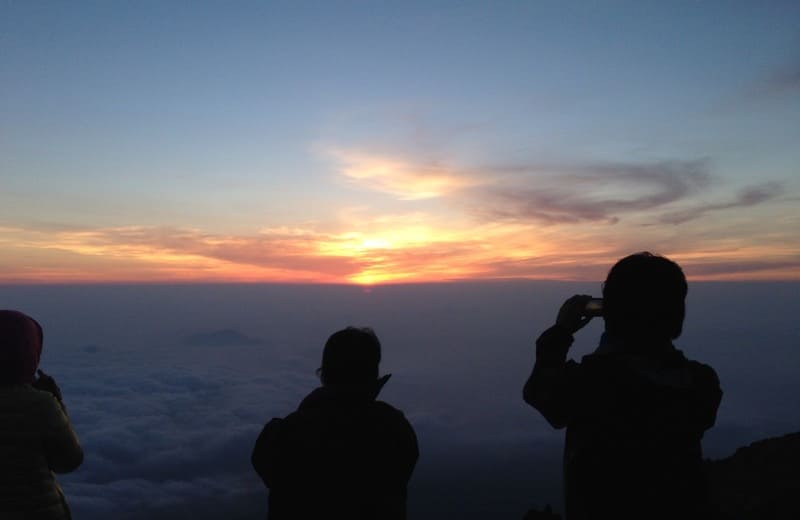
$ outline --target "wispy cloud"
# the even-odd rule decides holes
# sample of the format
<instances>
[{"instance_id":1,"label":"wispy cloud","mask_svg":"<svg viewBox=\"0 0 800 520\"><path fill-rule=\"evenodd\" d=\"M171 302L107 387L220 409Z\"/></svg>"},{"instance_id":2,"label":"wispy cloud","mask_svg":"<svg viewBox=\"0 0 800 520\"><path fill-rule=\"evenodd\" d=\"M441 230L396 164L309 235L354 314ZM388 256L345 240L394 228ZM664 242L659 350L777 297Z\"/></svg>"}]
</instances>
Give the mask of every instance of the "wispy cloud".
<instances>
[{"instance_id":1,"label":"wispy cloud","mask_svg":"<svg viewBox=\"0 0 800 520\"><path fill-rule=\"evenodd\" d=\"M736 280L745 277L751 280L777 280L797 276L798 264L796 259L783 260L779 259L770 259L766 260L734 261L713 262L683 263L683 267L688 276L708 280Z\"/></svg>"},{"instance_id":2,"label":"wispy cloud","mask_svg":"<svg viewBox=\"0 0 800 520\"><path fill-rule=\"evenodd\" d=\"M782 97L800 94L800 59L793 63L770 73L757 83L750 93L757 97Z\"/></svg>"},{"instance_id":3,"label":"wispy cloud","mask_svg":"<svg viewBox=\"0 0 800 520\"><path fill-rule=\"evenodd\" d=\"M597 221L616 223L622 215L634 212L652 211L692 195L708 186L711 180L706 159L691 161L669 161L647 164L605 164L544 167L536 165L514 167L522 174L513 182L471 190L471 203L478 214L490 218L535 221L546 224Z\"/></svg>"},{"instance_id":4,"label":"wispy cloud","mask_svg":"<svg viewBox=\"0 0 800 520\"><path fill-rule=\"evenodd\" d=\"M719 178L713 174L710 159L670 160L651 162L612 162L544 164L534 162L508 165L487 165L477 168L456 167L442 162L419 162L337 151L343 176L369 189L393 195L400 200L436 199L450 207L469 214L479 223L500 222L524 222L549 225L590 223L615 224L627 217L640 217L651 222L676 224L698 219L712 212L759 205L777 198L785 189L782 183L767 182L743 188L733 200L715 200L714 190L723 187ZM700 203L700 195L710 200Z\"/></svg>"},{"instance_id":5,"label":"wispy cloud","mask_svg":"<svg viewBox=\"0 0 800 520\"><path fill-rule=\"evenodd\" d=\"M471 168L455 166L444 161L416 161L338 149L332 153L338 162L340 174L349 181L371 190L392 195L401 200L438 199L452 206L467 210L481 221L506 220L535 222L549 224L589 222L615 223L627 214L659 211L673 203L690 198L713 185L709 159L671 160L652 162L603 162L576 164L544 164L534 162L508 165L492 164Z\"/></svg>"},{"instance_id":6,"label":"wispy cloud","mask_svg":"<svg viewBox=\"0 0 800 520\"><path fill-rule=\"evenodd\" d=\"M624 223L612 227L598 222L564 223L543 226L535 222L499 220L484 223L448 222L411 213L406 220L400 215L366 217L359 223L354 216L341 231L324 233L302 228L274 228L248 235L220 235L192 229L135 227L89 229L49 232L7 227L0 230L0 243L5 255L0 260L0 282L212 282L231 281L341 283L376 284L394 282L428 282L465 279L520 278L598 280L616 259L635 250L648 249L673 256L692 268L691 275L702 278L740 277L745 278L771 277L788 279L800 277L800 249L788 239L792 231L777 227L759 241L758 248L748 245L753 239L721 229L719 239L681 227L679 238L675 226L649 227L646 235L638 234L636 224ZM768 270L736 268L763 263ZM707 268L711 264L719 266L712 271Z\"/></svg>"},{"instance_id":7,"label":"wispy cloud","mask_svg":"<svg viewBox=\"0 0 800 520\"><path fill-rule=\"evenodd\" d=\"M29 277L74 277L67 274L73 266L76 276L95 280L108 268L119 279L132 281L143 278L154 280L213 280L337 281L359 271L359 264L355 258L320 252L320 244L329 241L342 241L341 237L305 230L279 228L248 235L220 235L199 230L167 227L125 226L118 227L59 230L54 231L7 227L0 230L0 244L6 245L9 251L51 251L51 264L28 269ZM93 264L98 268L87 271L87 264Z\"/></svg>"},{"instance_id":8,"label":"wispy cloud","mask_svg":"<svg viewBox=\"0 0 800 520\"><path fill-rule=\"evenodd\" d=\"M346 228L336 232L325 233L303 228L267 228L251 235L220 235L193 229L136 226L88 229L40 230L21 228L0 228L0 244L11 256L1 279L29 281L67 280L101 281L107 276L118 281L148 280L153 281L287 281L372 283L402 280L428 280L462 278L477 271L469 266L470 253L483 250L473 228L452 228L416 213L407 216L387 215L372 218L351 216ZM22 270L13 268L16 256L29 256L44 252L48 260L41 265Z\"/></svg>"},{"instance_id":9,"label":"wispy cloud","mask_svg":"<svg viewBox=\"0 0 800 520\"><path fill-rule=\"evenodd\" d=\"M659 219L660 222L672 224L680 224L703 216L708 213L718 211L737 208L750 207L774 199L783 193L786 190L782 184L774 182L770 182L749 187L742 189L733 200L725 202L702 205L696 206L691 208L662 215Z\"/></svg>"},{"instance_id":10,"label":"wispy cloud","mask_svg":"<svg viewBox=\"0 0 800 520\"><path fill-rule=\"evenodd\" d=\"M351 182L373 190L390 194L402 200L417 200L443 197L480 181L444 164L430 163L418 163L395 158L373 155L354 151L332 150L332 154L339 163L341 174Z\"/></svg>"},{"instance_id":11,"label":"wispy cloud","mask_svg":"<svg viewBox=\"0 0 800 520\"><path fill-rule=\"evenodd\" d=\"M755 236L757 226L743 234L740 228L721 219L706 220L703 226L677 226L715 213L768 203L788 190L780 183L768 182L743 189L734 197L721 200L714 193L720 186L708 160L677 160L646 163L516 164L471 169L345 153L341 175L362 186L409 202L407 211L388 212L367 202L360 208L342 208L322 226L311 224L268 226L249 233L218 233L199 228L152 226L87 227L30 225L0 227L0 281L36 282L59 281L252 281L374 284L392 282L420 282L465 279L514 278L601 279L614 260L632 251L649 249L666 254L699 253L701 261L727 265L782 262L781 277L800 278L800 250L791 237L797 224L787 217L762 237ZM767 271L731 269L731 273L762 278ZM700 269L697 276L715 278L723 275ZM760 249L742 253L756 240ZM708 252L721 246L726 252L718 255ZM424 198L431 199L423 206L411 202Z\"/></svg>"}]
</instances>

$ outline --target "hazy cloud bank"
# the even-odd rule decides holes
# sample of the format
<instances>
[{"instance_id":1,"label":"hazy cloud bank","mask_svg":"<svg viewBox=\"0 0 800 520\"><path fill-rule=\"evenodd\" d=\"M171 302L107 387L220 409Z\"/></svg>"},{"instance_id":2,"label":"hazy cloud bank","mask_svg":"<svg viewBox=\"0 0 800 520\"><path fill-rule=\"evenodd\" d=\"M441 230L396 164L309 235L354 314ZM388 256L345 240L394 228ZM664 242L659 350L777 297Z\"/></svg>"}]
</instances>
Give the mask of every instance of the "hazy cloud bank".
<instances>
[{"instance_id":1,"label":"hazy cloud bank","mask_svg":"<svg viewBox=\"0 0 800 520\"><path fill-rule=\"evenodd\" d=\"M412 517L421 519L460 518L519 518L532 504L559 503L559 465L562 434L521 401L521 387L533 364L535 335L551 323L562 300L574 293L599 294L599 283L513 282L375 287L370 293L346 286L286 286L2 287L0 306L23 309L41 320L47 334L42 367L59 379L69 411L87 454L82 468L60 479L77 518L91 520L110 517L132 519L264 517L267 493L249 464L250 449L267 419L288 414L318 382L314 374L326 335L346 325L373 325L384 346L382 369L394 375L381 396L403 410L418 432L422 455L410 494ZM718 457L751 440L796 429L798 417L795 402L798 369L795 284L691 284L686 331L676 344L690 356L712 364L720 375L725 395L717 427L706 436L706 454ZM182 345L186 336L227 329L265 341L258 345ZM602 327L595 321L578 334L570 355L577 359L594 349Z\"/></svg>"}]
</instances>

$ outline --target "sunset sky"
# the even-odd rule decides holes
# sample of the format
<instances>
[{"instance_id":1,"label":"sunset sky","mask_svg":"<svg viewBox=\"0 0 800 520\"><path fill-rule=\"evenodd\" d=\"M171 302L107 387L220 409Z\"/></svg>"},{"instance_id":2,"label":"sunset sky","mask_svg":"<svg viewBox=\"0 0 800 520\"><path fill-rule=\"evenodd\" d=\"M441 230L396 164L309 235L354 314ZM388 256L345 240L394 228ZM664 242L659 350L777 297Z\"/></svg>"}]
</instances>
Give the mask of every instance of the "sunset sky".
<instances>
[{"instance_id":1,"label":"sunset sky","mask_svg":"<svg viewBox=\"0 0 800 520\"><path fill-rule=\"evenodd\" d=\"M40 2L0 1L0 283L131 282L221 282L225 281L373 283L512 278L600 280L616 258L640 250L659 252L679 261L693 280L800 280L800 2L464 2Z\"/></svg>"}]
</instances>

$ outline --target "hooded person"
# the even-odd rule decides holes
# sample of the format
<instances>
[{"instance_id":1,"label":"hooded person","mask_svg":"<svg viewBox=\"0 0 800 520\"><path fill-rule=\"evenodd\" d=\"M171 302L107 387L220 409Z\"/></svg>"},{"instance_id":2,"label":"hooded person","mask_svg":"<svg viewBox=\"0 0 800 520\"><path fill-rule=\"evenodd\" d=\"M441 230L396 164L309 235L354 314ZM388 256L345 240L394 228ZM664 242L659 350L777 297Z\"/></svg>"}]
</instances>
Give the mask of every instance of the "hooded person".
<instances>
[{"instance_id":1,"label":"hooded person","mask_svg":"<svg viewBox=\"0 0 800 520\"><path fill-rule=\"evenodd\" d=\"M0 518L8 520L62 520L71 517L62 491L53 474L74 471L83 461L83 452L67 415L59 388L53 378L37 370L43 343L43 330L36 320L18 311L0 309Z\"/></svg>"},{"instance_id":2,"label":"hooded person","mask_svg":"<svg viewBox=\"0 0 800 520\"><path fill-rule=\"evenodd\" d=\"M273 419L264 427L256 442L252 456L252 464L269 490L268 518L273 520L317 518L384 519L402 519L406 517L407 485L418 458L417 440L413 429L401 411L376 398L390 376L377 377L382 348L372 329L349 327L333 334L328 340L323 351L322 365L318 372L322 385L304 398L297 410L286 417Z\"/></svg>"}]
</instances>

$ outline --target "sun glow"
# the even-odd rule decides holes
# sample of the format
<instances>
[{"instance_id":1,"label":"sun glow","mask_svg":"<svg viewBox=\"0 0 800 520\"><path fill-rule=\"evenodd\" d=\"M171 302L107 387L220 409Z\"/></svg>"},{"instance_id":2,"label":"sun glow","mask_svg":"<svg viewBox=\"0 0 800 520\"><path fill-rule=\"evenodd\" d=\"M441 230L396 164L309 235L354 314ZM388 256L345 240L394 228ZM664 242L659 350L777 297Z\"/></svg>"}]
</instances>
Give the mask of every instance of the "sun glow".
<instances>
[{"instance_id":1,"label":"sun glow","mask_svg":"<svg viewBox=\"0 0 800 520\"><path fill-rule=\"evenodd\" d=\"M415 212L404 214L371 214L347 211L338 220L338 230L286 227L264 228L251 234L214 234L195 229L161 228L136 226L83 229L0 228L0 283L119 282L261 282L350 283L367 286L391 283L422 283L460 280L529 278L564 280L602 280L614 261L631 252L647 249L669 256L679 262L692 280L800 280L797 246L789 242L783 245L744 243L737 239L704 240L695 244L682 237L683 248L663 248L664 236L631 237L642 228L586 226L537 226L527 223L480 223Z\"/></svg>"},{"instance_id":2,"label":"sun glow","mask_svg":"<svg viewBox=\"0 0 800 520\"><path fill-rule=\"evenodd\" d=\"M363 185L369 189L390 194L402 200L418 200L438 198L479 183L477 179L456 171L444 164L417 164L403 160L350 151L336 150L331 153L340 163L340 172L343 177L356 184Z\"/></svg>"}]
</instances>

